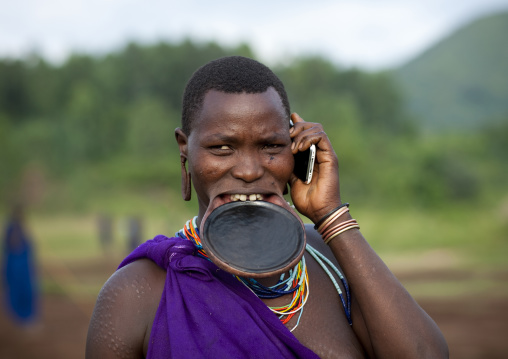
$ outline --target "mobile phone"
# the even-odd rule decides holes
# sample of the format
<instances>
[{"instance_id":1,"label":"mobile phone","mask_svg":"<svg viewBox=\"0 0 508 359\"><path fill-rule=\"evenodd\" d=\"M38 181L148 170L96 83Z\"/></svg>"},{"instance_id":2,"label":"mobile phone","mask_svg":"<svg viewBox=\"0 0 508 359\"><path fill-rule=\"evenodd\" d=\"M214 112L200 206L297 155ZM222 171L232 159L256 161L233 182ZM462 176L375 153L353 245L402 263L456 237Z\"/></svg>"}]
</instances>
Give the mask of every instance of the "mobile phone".
<instances>
[{"instance_id":1,"label":"mobile phone","mask_svg":"<svg viewBox=\"0 0 508 359\"><path fill-rule=\"evenodd\" d=\"M316 148L313 143L306 151L301 151L294 155L294 161L295 163L293 172L296 176L305 183L308 184L312 181L313 169L315 160ZM291 119L289 121L291 128L294 125Z\"/></svg>"},{"instance_id":2,"label":"mobile phone","mask_svg":"<svg viewBox=\"0 0 508 359\"><path fill-rule=\"evenodd\" d=\"M298 178L307 184L311 183L313 173L313 169L315 160L316 148L313 143L308 150L300 152L294 155L295 163L293 171Z\"/></svg>"}]
</instances>

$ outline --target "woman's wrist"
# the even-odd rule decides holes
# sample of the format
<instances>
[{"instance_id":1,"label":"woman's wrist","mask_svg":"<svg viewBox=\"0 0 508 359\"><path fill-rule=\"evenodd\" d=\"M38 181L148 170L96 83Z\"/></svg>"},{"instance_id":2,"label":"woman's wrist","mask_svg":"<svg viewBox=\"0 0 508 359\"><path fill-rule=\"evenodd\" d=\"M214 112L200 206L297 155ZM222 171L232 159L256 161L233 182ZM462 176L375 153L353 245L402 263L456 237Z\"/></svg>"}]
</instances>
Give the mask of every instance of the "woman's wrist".
<instances>
[{"instance_id":1,"label":"woman's wrist","mask_svg":"<svg viewBox=\"0 0 508 359\"><path fill-rule=\"evenodd\" d=\"M326 222L330 220L333 215L342 209L346 207L349 207L349 203L340 203L339 205L331 210L330 210L323 215L319 216L317 221L313 222L315 223L314 229L316 229L316 230Z\"/></svg>"},{"instance_id":2,"label":"woman's wrist","mask_svg":"<svg viewBox=\"0 0 508 359\"><path fill-rule=\"evenodd\" d=\"M331 240L338 237L343 233L353 229L359 229L360 227L357 221L350 216L349 211L349 203L345 203L340 205L330 212L317 222L314 228L320 233L325 244L329 244Z\"/></svg>"}]
</instances>

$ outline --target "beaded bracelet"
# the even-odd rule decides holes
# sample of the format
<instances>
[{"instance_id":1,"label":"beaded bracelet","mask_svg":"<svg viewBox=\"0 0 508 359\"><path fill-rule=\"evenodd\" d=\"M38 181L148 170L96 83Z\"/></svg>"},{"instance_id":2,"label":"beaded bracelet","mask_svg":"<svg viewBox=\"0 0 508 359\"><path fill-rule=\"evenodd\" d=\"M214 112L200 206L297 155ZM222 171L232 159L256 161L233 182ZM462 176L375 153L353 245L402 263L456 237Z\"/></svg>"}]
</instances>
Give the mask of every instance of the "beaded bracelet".
<instances>
[{"instance_id":1,"label":"beaded bracelet","mask_svg":"<svg viewBox=\"0 0 508 359\"><path fill-rule=\"evenodd\" d=\"M314 229L318 229L326 219L338 210L344 207L349 207L349 203L344 203L339 206L331 211L323 217L315 224Z\"/></svg>"}]
</instances>

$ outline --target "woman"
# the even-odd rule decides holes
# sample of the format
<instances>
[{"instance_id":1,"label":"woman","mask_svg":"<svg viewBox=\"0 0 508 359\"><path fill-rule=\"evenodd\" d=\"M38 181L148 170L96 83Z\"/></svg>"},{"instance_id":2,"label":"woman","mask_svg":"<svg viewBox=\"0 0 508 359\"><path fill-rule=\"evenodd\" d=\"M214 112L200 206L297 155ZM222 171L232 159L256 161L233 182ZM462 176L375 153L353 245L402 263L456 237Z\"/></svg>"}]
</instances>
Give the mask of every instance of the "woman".
<instances>
[{"instance_id":1,"label":"woman","mask_svg":"<svg viewBox=\"0 0 508 359\"><path fill-rule=\"evenodd\" d=\"M211 357L275 357L327 358L352 357L409 358L418 357L439 358L448 356L446 341L432 319L420 308L367 243L340 196L337 157L321 125L306 122L296 114L291 114L286 93L280 80L265 66L253 60L241 57L228 57L213 61L198 69L187 84L183 100L182 127L175 130L182 166L182 194L185 200L190 200L192 182L199 205L198 215L172 238L158 236L139 247L121 264L120 268L106 283L99 296L89 329L87 347L87 358L105 358L119 356L128 358ZM199 231L209 214L220 205L237 200L262 200L292 210L283 198L288 183L295 208L315 223L317 230L310 226L305 227L309 248L294 271L299 279L289 289L270 299L260 295L259 288L274 287L280 276L256 281L239 280L210 262L199 246ZM308 149L313 143L316 147L316 163L311 184L305 184L293 174L294 154ZM300 296L290 311L293 315L278 315L280 308L292 303L295 296ZM294 127L288 126L291 117Z\"/></svg>"}]
</instances>

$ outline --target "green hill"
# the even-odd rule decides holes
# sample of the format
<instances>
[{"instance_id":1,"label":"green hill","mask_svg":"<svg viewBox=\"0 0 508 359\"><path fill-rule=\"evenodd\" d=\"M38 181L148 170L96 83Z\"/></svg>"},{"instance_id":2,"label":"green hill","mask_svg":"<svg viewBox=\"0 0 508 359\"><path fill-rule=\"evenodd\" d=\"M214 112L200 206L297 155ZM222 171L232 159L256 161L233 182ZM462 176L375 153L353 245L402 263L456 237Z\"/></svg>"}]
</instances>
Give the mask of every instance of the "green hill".
<instances>
[{"instance_id":1,"label":"green hill","mask_svg":"<svg viewBox=\"0 0 508 359\"><path fill-rule=\"evenodd\" d=\"M406 95L409 110L416 115L422 126L430 130L474 130L485 124L508 119L508 12L491 15L479 19L459 29L429 49L413 60L394 71L396 77Z\"/></svg>"}]
</instances>

